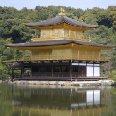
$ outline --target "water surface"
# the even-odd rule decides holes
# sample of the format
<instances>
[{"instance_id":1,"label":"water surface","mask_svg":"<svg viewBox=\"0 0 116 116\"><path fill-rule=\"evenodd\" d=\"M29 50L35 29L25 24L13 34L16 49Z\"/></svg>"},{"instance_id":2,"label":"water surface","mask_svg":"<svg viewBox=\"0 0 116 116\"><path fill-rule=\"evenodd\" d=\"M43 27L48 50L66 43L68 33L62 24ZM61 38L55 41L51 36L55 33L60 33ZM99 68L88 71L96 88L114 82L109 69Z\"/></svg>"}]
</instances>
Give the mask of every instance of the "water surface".
<instances>
[{"instance_id":1,"label":"water surface","mask_svg":"<svg viewBox=\"0 0 116 116\"><path fill-rule=\"evenodd\" d=\"M96 87L92 88L65 88L59 87L61 88L54 87L56 88L47 87L41 88L43 87L30 87L22 86L4 85L0 85L0 116L116 116L116 88L107 88L109 87L101 88Z\"/></svg>"}]
</instances>

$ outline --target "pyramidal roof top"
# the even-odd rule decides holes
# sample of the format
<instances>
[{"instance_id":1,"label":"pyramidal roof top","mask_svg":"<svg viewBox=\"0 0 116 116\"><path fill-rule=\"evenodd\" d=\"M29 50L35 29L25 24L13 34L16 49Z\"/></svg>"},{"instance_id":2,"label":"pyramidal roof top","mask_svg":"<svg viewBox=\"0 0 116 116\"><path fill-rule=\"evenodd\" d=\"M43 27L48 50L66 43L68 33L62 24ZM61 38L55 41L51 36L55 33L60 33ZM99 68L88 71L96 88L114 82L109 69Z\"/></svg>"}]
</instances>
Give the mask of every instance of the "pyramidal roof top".
<instances>
[{"instance_id":1,"label":"pyramidal roof top","mask_svg":"<svg viewBox=\"0 0 116 116\"><path fill-rule=\"evenodd\" d=\"M64 23L74 26L84 27L91 28L96 28L97 26L98 25L85 24L87 23L77 21L68 17L63 15L60 15L49 19L37 22L33 22L27 23L25 24L30 27L41 26L51 26Z\"/></svg>"}]
</instances>

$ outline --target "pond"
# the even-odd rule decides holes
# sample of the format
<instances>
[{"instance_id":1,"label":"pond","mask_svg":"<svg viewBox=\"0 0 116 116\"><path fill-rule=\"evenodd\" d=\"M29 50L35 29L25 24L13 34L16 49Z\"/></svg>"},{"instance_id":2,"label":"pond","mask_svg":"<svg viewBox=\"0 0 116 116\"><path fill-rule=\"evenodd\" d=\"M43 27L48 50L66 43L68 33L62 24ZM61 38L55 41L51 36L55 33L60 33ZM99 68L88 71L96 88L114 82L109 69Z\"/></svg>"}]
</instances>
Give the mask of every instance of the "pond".
<instances>
[{"instance_id":1,"label":"pond","mask_svg":"<svg viewBox=\"0 0 116 116\"><path fill-rule=\"evenodd\" d=\"M0 116L116 116L116 88L107 87L103 87L81 88L75 88L51 87L39 87L33 86L35 87L25 86L7 85L1 84L0 87Z\"/></svg>"}]
</instances>

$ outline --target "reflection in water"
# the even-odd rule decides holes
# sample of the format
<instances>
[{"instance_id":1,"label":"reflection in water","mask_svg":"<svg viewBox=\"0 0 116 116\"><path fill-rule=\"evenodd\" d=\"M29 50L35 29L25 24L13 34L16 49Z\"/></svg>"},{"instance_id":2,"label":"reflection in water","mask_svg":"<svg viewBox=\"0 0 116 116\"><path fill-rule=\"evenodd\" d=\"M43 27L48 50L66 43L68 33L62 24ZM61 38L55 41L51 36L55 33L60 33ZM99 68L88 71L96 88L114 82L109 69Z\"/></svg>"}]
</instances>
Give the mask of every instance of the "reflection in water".
<instances>
[{"instance_id":1,"label":"reflection in water","mask_svg":"<svg viewBox=\"0 0 116 116\"><path fill-rule=\"evenodd\" d=\"M85 100L83 100L83 101L79 103L80 102L76 103L72 103L71 105L71 108L79 108L88 107L92 106L92 107L96 106L100 106L101 105L100 100L100 90L88 90L84 91L81 91L81 95L82 93L85 97L86 96ZM77 95L80 97L82 96L79 96L80 94Z\"/></svg>"},{"instance_id":2,"label":"reflection in water","mask_svg":"<svg viewBox=\"0 0 116 116\"><path fill-rule=\"evenodd\" d=\"M116 109L116 100L115 102L116 95L115 97L116 89L114 88L97 89L93 88L91 89L81 88L67 89L61 88L42 88L24 87L20 87L5 85L0 85L0 116L115 116L116 114L115 107Z\"/></svg>"}]
</instances>

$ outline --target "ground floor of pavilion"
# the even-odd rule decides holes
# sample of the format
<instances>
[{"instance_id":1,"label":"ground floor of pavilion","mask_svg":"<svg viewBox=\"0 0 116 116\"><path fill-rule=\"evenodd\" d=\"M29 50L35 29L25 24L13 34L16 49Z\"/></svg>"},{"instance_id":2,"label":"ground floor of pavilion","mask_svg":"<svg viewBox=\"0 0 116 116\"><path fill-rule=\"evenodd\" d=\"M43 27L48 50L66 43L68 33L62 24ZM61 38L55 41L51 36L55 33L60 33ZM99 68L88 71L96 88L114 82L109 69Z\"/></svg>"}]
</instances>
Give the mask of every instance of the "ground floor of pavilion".
<instances>
[{"instance_id":1,"label":"ground floor of pavilion","mask_svg":"<svg viewBox=\"0 0 116 116\"><path fill-rule=\"evenodd\" d=\"M17 61L19 62L15 62L11 67L12 71L12 81L15 80L37 80L44 81L42 80L53 81L65 81L82 80L98 80L102 78L101 73L101 63L103 62L88 62L70 61L35 61L37 62Z\"/></svg>"}]
</instances>

